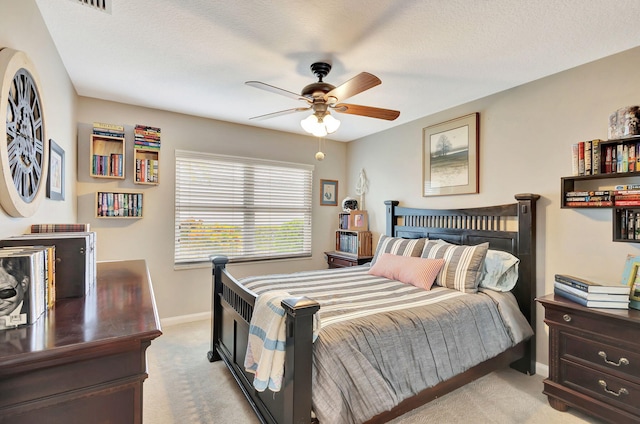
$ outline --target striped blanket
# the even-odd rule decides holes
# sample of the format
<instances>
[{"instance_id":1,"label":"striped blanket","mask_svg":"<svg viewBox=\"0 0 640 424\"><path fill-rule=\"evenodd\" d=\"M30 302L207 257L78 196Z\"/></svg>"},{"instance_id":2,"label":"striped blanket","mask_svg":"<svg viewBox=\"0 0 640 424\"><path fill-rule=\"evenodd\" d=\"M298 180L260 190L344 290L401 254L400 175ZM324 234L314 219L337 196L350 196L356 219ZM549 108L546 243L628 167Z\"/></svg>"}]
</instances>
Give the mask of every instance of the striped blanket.
<instances>
[{"instance_id":1,"label":"striped blanket","mask_svg":"<svg viewBox=\"0 0 640 424\"><path fill-rule=\"evenodd\" d=\"M342 322L378 313L423 306L463 295L461 292L434 286L432 290L427 291L389 279L368 274L369 265L337 269L332 269L252 277L239 280L245 287L258 295L271 291L285 291L293 297L305 296L320 303L319 320L320 329Z\"/></svg>"},{"instance_id":2,"label":"striped blanket","mask_svg":"<svg viewBox=\"0 0 640 424\"><path fill-rule=\"evenodd\" d=\"M272 290L285 291L293 297L306 296L319 302L320 331L313 348L313 388L312 399L314 411L321 423L361 423L395 406L403 400L456 375L500 353L532 335L529 325L518 326L523 319L510 293L470 294L436 286L428 291L396 281L368 274L368 265L356 267L244 278L241 283L259 296Z\"/></svg>"},{"instance_id":3,"label":"striped blanket","mask_svg":"<svg viewBox=\"0 0 640 424\"><path fill-rule=\"evenodd\" d=\"M276 392L280 390L284 371L284 362L286 337L285 326L285 312L281 305L282 300L291 297L289 293L281 291L265 292L257 297L250 325L247 349L244 365L246 371L254 374L253 387L261 392L268 388L272 391Z\"/></svg>"}]
</instances>

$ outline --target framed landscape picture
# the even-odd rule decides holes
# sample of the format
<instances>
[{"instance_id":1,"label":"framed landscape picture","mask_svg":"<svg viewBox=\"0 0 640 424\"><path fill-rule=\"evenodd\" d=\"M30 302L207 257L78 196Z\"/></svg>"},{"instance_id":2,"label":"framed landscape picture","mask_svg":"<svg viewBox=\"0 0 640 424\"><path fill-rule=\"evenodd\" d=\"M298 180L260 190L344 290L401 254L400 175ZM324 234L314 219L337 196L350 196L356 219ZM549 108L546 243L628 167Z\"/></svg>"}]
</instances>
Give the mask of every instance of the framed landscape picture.
<instances>
[{"instance_id":1,"label":"framed landscape picture","mask_svg":"<svg viewBox=\"0 0 640 424\"><path fill-rule=\"evenodd\" d=\"M320 179L320 205L327 206L337 206L338 188L338 180L328 180Z\"/></svg>"},{"instance_id":2,"label":"framed landscape picture","mask_svg":"<svg viewBox=\"0 0 640 424\"><path fill-rule=\"evenodd\" d=\"M423 133L423 196L432 196L477 193L479 192L479 137L478 112L424 128Z\"/></svg>"}]
</instances>

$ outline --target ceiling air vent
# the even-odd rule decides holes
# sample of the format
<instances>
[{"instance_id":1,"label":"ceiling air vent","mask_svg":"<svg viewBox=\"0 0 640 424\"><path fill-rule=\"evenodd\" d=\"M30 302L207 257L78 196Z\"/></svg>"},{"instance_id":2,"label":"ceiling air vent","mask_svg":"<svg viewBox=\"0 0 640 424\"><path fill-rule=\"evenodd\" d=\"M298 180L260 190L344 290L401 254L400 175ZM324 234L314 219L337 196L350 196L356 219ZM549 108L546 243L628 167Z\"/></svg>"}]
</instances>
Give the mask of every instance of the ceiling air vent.
<instances>
[{"instance_id":1,"label":"ceiling air vent","mask_svg":"<svg viewBox=\"0 0 640 424\"><path fill-rule=\"evenodd\" d=\"M71 0L80 4L111 14L111 0Z\"/></svg>"}]
</instances>

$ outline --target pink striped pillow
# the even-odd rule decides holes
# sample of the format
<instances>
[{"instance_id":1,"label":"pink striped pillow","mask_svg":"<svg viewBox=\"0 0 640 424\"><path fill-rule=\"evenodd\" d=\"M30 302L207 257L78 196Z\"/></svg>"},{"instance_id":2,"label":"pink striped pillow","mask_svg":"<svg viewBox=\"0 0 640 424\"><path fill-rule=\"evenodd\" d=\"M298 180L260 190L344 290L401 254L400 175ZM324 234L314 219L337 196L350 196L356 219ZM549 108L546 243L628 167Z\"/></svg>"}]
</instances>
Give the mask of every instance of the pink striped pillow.
<instances>
[{"instance_id":1,"label":"pink striped pillow","mask_svg":"<svg viewBox=\"0 0 640 424\"><path fill-rule=\"evenodd\" d=\"M371 268L368 273L374 275L400 281L406 284L410 284L429 291L436 277L444 264L444 259L429 259L396 255L388 253L383 253Z\"/></svg>"}]
</instances>

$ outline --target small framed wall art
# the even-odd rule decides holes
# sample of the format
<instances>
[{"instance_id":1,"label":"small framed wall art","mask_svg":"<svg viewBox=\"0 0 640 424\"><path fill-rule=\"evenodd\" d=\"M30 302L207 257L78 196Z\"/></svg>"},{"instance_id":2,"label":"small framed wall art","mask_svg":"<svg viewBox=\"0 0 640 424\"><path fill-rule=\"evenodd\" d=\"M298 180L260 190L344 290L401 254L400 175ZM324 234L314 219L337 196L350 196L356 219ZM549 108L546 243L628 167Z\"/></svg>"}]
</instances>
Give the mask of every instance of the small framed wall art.
<instances>
[{"instance_id":1,"label":"small framed wall art","mask_svg":"<svg viewBox=\"0 0 640 424\"><path fill-rule=\"evenodd\" d=\"M338 190L338 180L330 180L320 179L320 205L325 206L337 206Z\"/></svg>"},{"instance_id":2,"label":"small framed wall art","mask_svg":"<svg viewBox=\"0 0 640 424\"><path fill-rule=\"evenodd\" d=\"M424 128L423 133L423 196L432 196L477 193L479 192L479 138L478 112Z\"/></svg>"},{"instance_id":3,"label":"small framed wall art","mask_svg":"<svg viewBox=\"0 0 640 424\"><path fill-rule=\"evenodd\" d=\"M629 286L629 296L630 302L629 307L635 309L640 309L640 274L639 270L640 266L640 255L633 255L629 254L626 258L621 284Z\"/></svg>"},{"instance_id":4,"label":"small framed wall art","mask_svg":"<svg viewBox=\"0 0 640 424\"><path fill-rule=\"evenodd\" d=\"M47 197L53 200L64 200L65 172L65 152L53 139L49 139L49 171L47 179L47 188L46 193Z\"/></svg>"}]
</instances>

